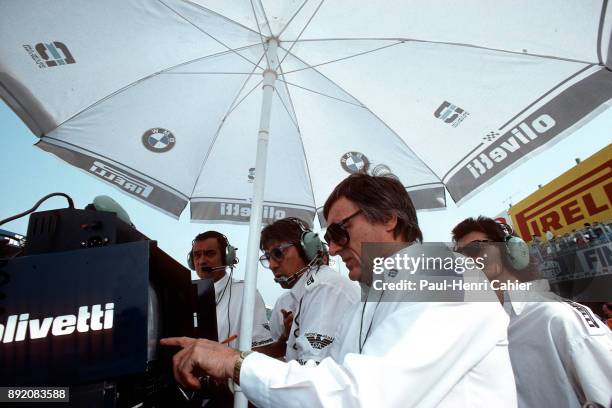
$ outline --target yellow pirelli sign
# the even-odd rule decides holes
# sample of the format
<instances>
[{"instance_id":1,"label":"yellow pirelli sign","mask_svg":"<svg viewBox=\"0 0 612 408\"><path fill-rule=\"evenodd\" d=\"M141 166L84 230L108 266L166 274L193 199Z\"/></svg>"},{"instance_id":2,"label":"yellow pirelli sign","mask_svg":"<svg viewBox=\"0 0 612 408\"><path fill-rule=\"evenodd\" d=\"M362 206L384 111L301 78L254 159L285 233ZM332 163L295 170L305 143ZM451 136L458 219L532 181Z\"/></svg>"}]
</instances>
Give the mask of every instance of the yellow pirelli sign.
<instances>
[{"instance_id":1,"label":"yellow pirelli sign","mask_svg":"<svg viewBox=\"0 0 612 408\"><path fill-rule=\"evenodd\" d=\"M557 235L582 228L586 222L601 221L612 219L612 143L541 188L509 209L515 230L526 240L531 240L532 235L542 236L548 230Z\"/></svg>"}]
</instances>

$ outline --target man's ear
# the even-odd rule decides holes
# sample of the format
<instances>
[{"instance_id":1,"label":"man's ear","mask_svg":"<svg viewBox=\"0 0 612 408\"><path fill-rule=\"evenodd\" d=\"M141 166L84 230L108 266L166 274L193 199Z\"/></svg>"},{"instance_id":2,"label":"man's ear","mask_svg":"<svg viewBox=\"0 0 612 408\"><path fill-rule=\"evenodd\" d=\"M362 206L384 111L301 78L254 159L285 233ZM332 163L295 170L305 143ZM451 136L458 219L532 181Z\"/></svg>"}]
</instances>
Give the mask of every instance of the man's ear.
<instances>
[{"instance_id":1,"label":"man's ear","mask_svg":"<svg viewBox=\"0 0 612 408\"><path fill-rule=\"evenodd\" d=\"M397 215L394 213L386 216L384 221L383 224L385 226L385 230L388 232L394 232L395 228L397 225L398 220Z\"/></svg>"}]
</instances>

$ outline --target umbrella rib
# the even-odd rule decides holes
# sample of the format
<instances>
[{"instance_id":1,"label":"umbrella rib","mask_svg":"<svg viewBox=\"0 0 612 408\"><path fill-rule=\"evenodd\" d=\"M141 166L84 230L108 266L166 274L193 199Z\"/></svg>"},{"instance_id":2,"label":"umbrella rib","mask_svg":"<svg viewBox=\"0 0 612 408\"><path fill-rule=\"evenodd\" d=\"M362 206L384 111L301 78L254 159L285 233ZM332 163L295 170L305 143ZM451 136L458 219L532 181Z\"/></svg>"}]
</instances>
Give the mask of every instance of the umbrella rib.
<instances>
[{"instance_id":1,"label":"umbrella rib","mask_svg":"<svg viewBox=\"0 0 612 408\"><path fill-rule=\"evenodd\" d=\"M259 23L253 2L253 0L250 1L250 2L253 13L253 16L255 20L260 38L261 44L263 49L263 53L266 59L267 64L268 68L270 66L270 62L267 54L267 50L265 46L265 42L266 42L260 28ZM263 10L263 6L260 3L260 8L261 6Z\"/></svg>"},{"instance_id":2,"label":"umbrella rib","mask_svg":"<svg viewBox=\"0 0 612 408\"><path fill-rule=\"evenodd\" d=\"M285 87L286 92L289 99L289 102L291 106L291 109L296 120L296 125L298 126L298 130L300 129L299 127L299 123L297 123L297 115L294 103L293 102L289 89L285 80L285 73L282 67L280 65L279 69L282 79L283 80L281 80Z\"/></svg>"},{"instance_id":3,"label":"umbrella rib","mask_svg":"<svg viewBox=\"0 0 612 408\"><path fill-rule=\"evenodd\" d=\"M336 100L342 102L356 106L361 108L365 108L363 107L365 106L348 101L329 95L310 89L282 79L277 79L280 81L287 84L316 94Z\"/></svg>"},{"instance_id":4,"label":"umbrella rib","mask_svg":"<svg viewBox=\"0 0 612 408\"><path fill-rule=\"evenodd\" d=\"M255 71L256 67L255 65L251 73L246 79L237 93L229 107L227 112L221 120L217 130L211 143L207 151L200 167L200 170L196 179L191 193L192 196L198 183L204 167L216 142L220 132L227 118L236 107L257 87L259 83L247 93L244 98L243 98L234 106L235 103L238 98ZM259 58L258 64L263 60L263 56Z\"/></svg>"},{"instance_id":5,"label":"umbrella rib","mask_svg":"<svg viewBox=\"0 0 612 408\"><path fill-rule=\"evenodd\" d=\"M283 58L278 64L278 66L282 65L282 64L293 48L306 29L312 21L320 9L322 5L325 0L321 0L321 1L310 18L308 20L298 35L296 39L296 41L292 42L291 46L289 48Z\"/></svg>"},{"instance_id":6,"label":"umbrella rib","mask_svg":"<svg viewBox=\"0 0 612 408\"><path fill-rule=\"evenodd\" d=\"M285 110L290 118L291 121L299 132L299 129L297 123L295 122L293 117L292 117L290 112L283 100L280 94L276 88L274 90L280 101Z\"/></svg>"},{"instance_id":7,"label":"umbrella rib","mask_svg":"<svg viewBox=\"0 0 612 408\"><path fill-rule=\"evenodd\" d=\"M168 5L162 0L157 1L162 4L197 30L201 32L220 44L225 47L230 51L235 53L236 55L250 63L250 64L257 65L253 62L241 54L231 47L230 47L207 32L194 23L189 20L186 16L184 16L179 12Z\"/></svg>"},{"instance_id":8,"label":"umbrella rib","mask_svg":"<svg viewBox=\"0 0 612 408\"><path fill-rule=\"evenodd\" d=\"M406 188L410 188L428 186L443 186L445 185L441 182L429 182L431 183L426 183L416 184L407 186L403 186Z\"/></svg>"},{"instance_id":9,"label":"umbrella rib","mask_svg":"<svg viewBox=\"0 0 612 408\"><path fill-rule=\"evenodd\" d=\"M277 36L277 37L281 38L280 37L285 31L291 23L303 8L308 2L310 0L305 0L292 16L282 29Z\"/></svg>"},{"instance_id":10,"label":"umbrella rib","mask_svg":"<svg viewBox=\"0 0 612 408\"><path fill-rule=\"evenodd\" d=\"M607 10L608 0L604 0L602 3L602 8L600 16L599 26L598 30L597 49L598 60L600 65L605 65L603 59L602 52L601 47L602 49L602 41L603 31L605 19L605 15Z\"/></svg>"},{"instance_id":11,"label":"umbrella rib","mask_svg":"<svg viewBox=\"0 0 612 408\"><path fill-rule=\"evenodd\" d=\"M259 5L261 9L269 31L270 32L270 36L273 36L273 34L271 30L271 28L268 17L262 2L260 1L258 1ZM250 0L252 5L252 1L254 0ZM257 22L257 17L255 17L256 19ZM252 7L254 8L253 4Z\"/></svg>"},{"instance_id":12,"label":"umbrella rib","mask_svg":"<svg viewBox=\"0 0 612 408\"><path fill-rule=\"evenodd\" d=\"M243 98L238 104L234 105L238 99L238 98L253 74L254 74L255 68L254 68L249 75L249 76L244 82L236 95L233 100L228 111L224 117L223 120L225 120L233 110L237 106L245 99ZM263 56L259 58L258 64L262 61L263 57ZM254 88L249 91L247 95L247 96L252 92ZM259 83L255 86L256 87Z\"/></svg>"},{"instance_id":13,"label":"umbrella rib","mask_svg":"<svg viewBox=\"0 0 612 408\"><path fill-rule=\"evenodd\" d=\"M246 26L215 11L199 4L189 0L182 0L185 2L190 4L195 7L206 11L216 15L217 16L227 21L240 27L253 33L257 34L258 33L251 28Z\"/></svg>"},{"instance_id":14,"label":"umbrella rib","mask_svg":"<svg viewBox=\"0 0 612 408\"><path fill-rule=\"evenodd\" d=\"M159 74L162 75L251 75L250 73L246 72L208 72L202 71L204 72L197 72L195 71L191 72L185 71L183 72L163 72Z\"/></svg>"},{"instance_id":15,"label":"umbrella rib","mask_svg":"<svg viewBox=\"0 0 612 408\"><path fill-rule=\"evenodd\" d=\"M345 57L313 65L307 64L306 63L307 67L294 70L286 72L286 74L289 74L325 65L341 61L375 52L380 50L398 45L404 43L400 41L377 48L352 55Z\"/></svg>"},{"instance_id":16,"label":"umbrella rib","mask_svg":"<svg viewBox=\"0 0 612 408\"><path fill-rule=\"evenodd\" d=\"M204 60L210 58L218 57L234 53L237 51L241 51L260 45L257 43L237 48L233 50L227 50L212 54L201 57L195 58L191 60L174 65L158 72L159 73L163 73L164 71L168 71L184 65L187 65L195 62Z\"/></svg>"},{"instance_id":17,"label":"umbrella rib","mask_svg":"<svg viewBox=\"0 0 612 408\"><path fill-rule=\"evenodd\" d=\"M259 80L261 81L258 81L244 97L240 99L240 101L231 107L231 109L228 113L226 117L230 115L249 95L261 84L262 84L263 80Z\"/></svg>"},{"instance_id":18,"label":"umbrella rib","mask_svg":"<svg viewBox=\"0 0 612 408\"><path fill-rule=\"evenodd\" d=\"M146 76L131 83L126 85L91 104L73 115L57 125L55 129L59 128L69 122L76 117L102 103L127 89L137 85L142 82L155 76L163 74L165 75L170 74L168 71L175 69L178 67L186 65L209 58L228 54L232 51L225 51L213 54L177 64ZM256 44L253 45L242 47L236 50L241 50L255 46ZM258 67L256 65L253 71ZM181 73L172 73L176 75Z\"/></svg>"},{"instance_id":19,"label":"umbrella rib","mask_svg":"<svg viewBox=\"0 0 612 408\"><path fill-rule=\"evenodd\" d=\"M389 38L339 38L317 39L305 39L287 40L283 42L304 42L327 41L356 41L371 40L392 41L396 41L405 43L410 42L422 43L438 45L447 45L461 47L473 48L497 52L527 56L571 62L575 62L588 64L592 64L592 61L588 61L576 59L560 57L551 55L535 54L524 52L514 51L465 43L452 42L436 41L425 40L410 38L391 37Z\"/></svg>"},{"instance_id":20,"label":"umbrella rib","mask_svg":"<svg viewBox=\"0 0 612 408\"><path fill-rule=\"evenodd\" d=\"M311 190L313 205L314 203L316 207L316 203L314 195L314 189L312 181L312 178L308 162L306 155L305 148L300 127L299 126L297 115L287 83L284 80L285 76L283 70L281 65L279 68L280 69L281 77L283 78L282 83L284 84L287 94L290 103L295 116L296 124L299 137L302 147L302 151L304 156L304 160L306 167L309 182ZM315 210L315 218L316 216L316 208ZM314 218L313 220L313 226L314 224Z\"/></svg>"},{"instance_id":21,"label":"umbrella rib","mask_svg":"<svg viewBox=\"0 0 612 408\"><path fill-rule=\"evenodd\" d=\"M398 134L383 120L379 117L360 101L339 85L326 76L314 67L313 71L317 73L327 80L339 89L359 103L361 108L362 108L369 112L370 114L381 122L397 139L400 143L404 145L417 159L421 161L422 165L428 169L431 173L433 175L438 178L439 182L442 183L440 177L422 160ZM291 55L303 64L307 65L304 61L292 53Z\"/></svg>"}]
</instances>

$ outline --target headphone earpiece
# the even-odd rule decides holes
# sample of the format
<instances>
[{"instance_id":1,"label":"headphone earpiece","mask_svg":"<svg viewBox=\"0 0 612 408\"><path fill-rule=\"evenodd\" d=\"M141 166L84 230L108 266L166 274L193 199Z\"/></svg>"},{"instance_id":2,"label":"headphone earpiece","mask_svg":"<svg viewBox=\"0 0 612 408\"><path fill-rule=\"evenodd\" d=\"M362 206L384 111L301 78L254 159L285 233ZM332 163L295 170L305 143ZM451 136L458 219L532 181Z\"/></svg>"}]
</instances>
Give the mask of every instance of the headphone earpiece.
<instances>
[{"instance_id":1,"label":"headphone earpiece","mask_svg":"<svg viewBox=\"0 0 612 408\"><path fill-rule=\"evenodd\" d=\"M188 253L187 260L187 264L190 269L191 270L195 270L195 266L193 260L193 249L191 249ZM192 245L193 247L193 244Z\"/></svg>"},{"instance_id":2,"label":"headphone earpiece","mask_svg":"<svg viewBox=\"0 0 612 408\"><path fill-rule=\"evenodd\" d=\"M323 252L323 244L317 233L315 233L301 220L297 218L291 217L290 220L297 224L300 228L302 232L300 239L300 245L305 255L307 263L311 262L318 256Z\"/></svg>"},{"instance_id":3,"label":"headphone earpiece","mask_svg":"<svg viewBox=\"0 0 612 408\"><path fill-rule=\"evenodd\" d=\"M521 270L527 267L530 261L530 255L529 248L526 242L519 237L513 235L514 231L512 227L508 224L498 223L504 235L505 256L509 264L516 270Z\"/></svg>"},{"instance_id":4,"label":"headphone earpiece","mask_svg":"<svg viewBox=\"0 0 612 408\"><path fill-rule=\"evenodd\" d=\"M529 248L525 241L520 238L515 236L510 235L505 238L505 247L506 257L509 262L513 268L517 270L521 270L528 266L530 260L529 257Z\"/></svg>"},{"instance_id":5,"label":"headphone earpiece","mask_svg":"<svg viewBox=\"0 0 612 408\"><path fill-rule=\"evenodd\" d=\"M238 260L236 252L239 249L230 245L226 237L226 248L225 261L225 265L232 267L237 264L238 264L239 260Z\"/></svg>"}]
</instances>

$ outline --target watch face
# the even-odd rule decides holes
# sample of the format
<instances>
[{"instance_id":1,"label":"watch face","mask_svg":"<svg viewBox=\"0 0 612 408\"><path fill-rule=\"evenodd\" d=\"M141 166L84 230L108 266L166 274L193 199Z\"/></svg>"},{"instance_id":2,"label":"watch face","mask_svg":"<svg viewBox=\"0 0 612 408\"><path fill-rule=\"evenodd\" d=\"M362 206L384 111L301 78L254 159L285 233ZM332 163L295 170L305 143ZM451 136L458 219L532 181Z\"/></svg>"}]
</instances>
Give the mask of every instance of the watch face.
<instances>
[{"instance_id":1,"label":"watch face","mask_svg":"<svg viewBox=\"0 0 612 408\"><path fill-rule=\"evenodd\" d=\"M253 352L252 350L247 350L249 351L244 351L240 352L239 357L236 361L234 367L233 377L232 379L234 383L239 384L240 380L240 373L242 364L244 360L247 356Z\"/></svg>"}]
</instances>

